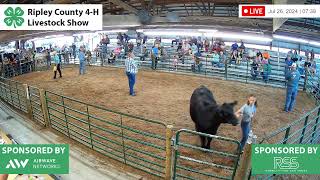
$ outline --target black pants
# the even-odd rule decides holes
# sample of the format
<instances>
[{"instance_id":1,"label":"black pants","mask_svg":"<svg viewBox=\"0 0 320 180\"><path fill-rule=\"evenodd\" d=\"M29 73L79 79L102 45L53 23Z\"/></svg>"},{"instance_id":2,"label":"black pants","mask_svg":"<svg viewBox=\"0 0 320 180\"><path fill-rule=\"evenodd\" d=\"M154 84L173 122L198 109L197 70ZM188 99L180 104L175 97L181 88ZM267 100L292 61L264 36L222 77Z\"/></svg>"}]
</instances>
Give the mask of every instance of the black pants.
<instances>
[{"instance_id":1,"label":"black pants","mask_svg":"<svg viewBox=\"0 0 320 180\"><path fill-rule=\"evenodd\" d=\"M54 79L56 79L56 77L57 71L59 72L60 77L62 77L61 69L60 68L60 64L57 65L57 70L56 72L55 70L54 73Z\"/></svg>"}]
</instances>

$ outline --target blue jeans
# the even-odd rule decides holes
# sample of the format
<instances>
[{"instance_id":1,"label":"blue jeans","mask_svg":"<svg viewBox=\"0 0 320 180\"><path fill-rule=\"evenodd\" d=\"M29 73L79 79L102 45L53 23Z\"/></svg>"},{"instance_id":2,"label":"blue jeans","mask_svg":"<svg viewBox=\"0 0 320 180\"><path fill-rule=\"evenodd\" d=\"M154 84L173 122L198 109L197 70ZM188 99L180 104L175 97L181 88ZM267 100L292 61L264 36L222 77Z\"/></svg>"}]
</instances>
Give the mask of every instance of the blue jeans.
<instances>
[{"instance_id":1,"label":"blue jeans","mask_svg":"<svg viewBox=\"0 0 320 180\"><path fill-rule=\"evenodd\" d=\"M269 73L267 72L263 72L262 77L263 75L263 80L266 81L270 80L269 79Z\"/></svg>"},{"instance_id":2,"label":"blue jeans","mask_svg":"<svg viewBox=\"0 0 320 180\"><path fill-rule=\"evenodd\" d=\"M248 139L249 133L251 128L250 127L250 122L243 122L242 120L241 124L242 134L242 139L240 143L240 150L242 151Z\"/></svg>"},{"instance_id":3,"label":"blue jeans","mask_svg":"<svg viewBox=\"0 0 320 180\"><path fill-rule=\"evenodd\" d=\"M84 61L80 61L79 70L79 74L81 75L85 74L85 69L86 71L85 67L86 69L85 65L86 67L86 62Z\"/></svg>"},{"instance_id":4,"label":"blue jeans","mask_svg":"<svg viewBox=\"0 0 320 180\"><path fill-rule=\"evenodd\" d=\"M298 93L298 89L290 87L287 87L286 100L285 107L285 111L292 111L294 107L296 99L297 93Z\"/></svg>"},{"instance_id":5,"label":"blue jeans","mask_svg":"<svg viewBox=\"0 0 320 180\"><path fill-rule=\"evenodd\" d=\"M130 93L130 95L133 95L134 93L134 87L136 79L135 81L136 78L134 77L136 77L134 73L132 73L126 72L126 74L128 78Z\"/></svg>"}]
</instances>

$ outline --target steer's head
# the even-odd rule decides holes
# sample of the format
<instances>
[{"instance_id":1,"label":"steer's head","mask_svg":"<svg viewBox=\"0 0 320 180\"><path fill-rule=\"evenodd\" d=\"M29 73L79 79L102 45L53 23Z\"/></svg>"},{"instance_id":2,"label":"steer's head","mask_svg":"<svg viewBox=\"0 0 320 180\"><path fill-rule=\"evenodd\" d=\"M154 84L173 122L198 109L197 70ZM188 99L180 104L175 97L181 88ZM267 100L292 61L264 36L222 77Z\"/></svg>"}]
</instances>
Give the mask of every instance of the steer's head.
<instances>
[{"instance_id":1,"label":"steer's head","mask_svg":"<svg viewBox=\"0 0 320 180\"><path fill-rule=\"evenodd\" d=\"M231 103L224 103L220 106L219 111L220 120L223 121L220 123L226 123L231 124L235 126L240 123L236 116L234 110L235 105L237 105L237 101L235 101Z\"/></svg>"}]
</instances>

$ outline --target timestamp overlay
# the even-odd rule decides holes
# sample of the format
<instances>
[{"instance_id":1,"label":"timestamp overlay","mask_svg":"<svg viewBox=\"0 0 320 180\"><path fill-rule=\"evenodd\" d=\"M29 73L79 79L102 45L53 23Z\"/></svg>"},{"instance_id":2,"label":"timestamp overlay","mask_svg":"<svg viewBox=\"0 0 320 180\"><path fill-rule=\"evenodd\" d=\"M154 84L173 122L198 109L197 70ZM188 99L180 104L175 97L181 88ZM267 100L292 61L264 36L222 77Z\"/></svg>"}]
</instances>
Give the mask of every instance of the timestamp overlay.
<instances>
[{"instance_id":1,"label":"timestamp overlay","mask_svg":"<svg viewBox=\"0 0 320 180\"><path fill-rule=\"evenodd\" d=\"M239 17L242 18L320 18L320 5L299 5L295 4L277 5L258 5L254 4L256 5L239 5Z\"/></svg>"}]
</instances>

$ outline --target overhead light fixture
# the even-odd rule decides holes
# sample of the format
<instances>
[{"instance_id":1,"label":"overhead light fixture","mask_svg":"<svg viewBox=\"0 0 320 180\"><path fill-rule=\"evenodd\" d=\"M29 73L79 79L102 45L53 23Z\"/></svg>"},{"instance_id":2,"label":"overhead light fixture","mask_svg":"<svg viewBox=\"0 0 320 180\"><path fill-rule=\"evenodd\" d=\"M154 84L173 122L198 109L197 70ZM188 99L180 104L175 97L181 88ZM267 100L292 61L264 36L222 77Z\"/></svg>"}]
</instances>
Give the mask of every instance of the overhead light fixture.
<instances>
[{"instance_id":1,"label":"overhead light fixture","mask_svg":"<svg viewBox=\"0 0 320 180\"><path fill-rule=\"evenodd\" d=\"M242 32L248 33L261 34L265 34L263 32L259 31L252 31L244 30Z\"/></svg>"},{"instance_id":2,"label":"overhead light fixture","mask_svg":"<svg viewBox=\"0 0 320 180\"><path fill-rule=\"evenodd\" d=\"M73 34L73 36L77 36L86 35L93 35L95 33L81 33L79 34Z\"/></svg>"},{"instance_id":3,"label":"overhead light fixture","mask_svg":"<svg viewBox=\"0 0 320 180\"><path fill-rule=\"evenodd\" d=\"M274 38L276 39L280 39L290 41L304 43L308 43L308 41L304 39L297 38L286 36L278 35L274 34L273 37Z\"/></svg>"},{"instance_id":4,"label":"overhead light fixture","mask_svg":"<svg viewBox=\"0 0 320 180\"><path fill-rule=\"evenodd\" d=\"M250 40L264 42L271 42L272 40L273 39L268 37L262 36L258 36L243 34L230 33L224 32L218 32L213 34L211 33L205 33L204 35L208 37L215 37L231 39L240 40Z\"/></svg>"},{"instance_id":5,"label":"overhead light fixture","mask_svg":"<svg viewBox=\"0 0 320 180\"><path fill-rule=\"evenodd\" d=\"M120 29L116 29L114 30L110 30L100 31L95 32L97 33L124 33L128 31L129 30Z\"/></svg>"},{"instance_id":6,"label":"overhead light fixture","mask_svg":"<svg viewBox=\"0 0 320 180\"><path fill-rule=\"evenodd\" d=\"M177 31L146 31L148 32L144 32L144 34L149 35L160 36L165 35L169 35L184 36L200 36L203 34L201 33L193 32Z\"/></svg>"},{"instance_id":7,"label":"overhead light fixture","mask_svg":"<svg viewBox=\"0 0 320 180\"><path fill-rule=\"evenodd\" d=\"M310 41L309 44L317 46L320 46L320 42Z\"/></svg>"},{"instance_id":8,"label":"overhead light fixture","mask_svg":"<svg viewBox=\"0 0 320 180\"><path fill-rule=\"evenodd\" d=\"M139 24L133 24L131 25L117 25L103 26L104 27L110 28L119 27L136 27L141 25Z\"/></svg>"},{"instance_id":9,"label":"overhead light fixture","mask_svg":"<svg viewBox=\"0 0 320 180\"><path fill-rule=\"evenodd\" d=\"M218 31L219 30L211 29L198 29L199 32L208 32L213 33Z\"/></svg>"}]
</instances>

